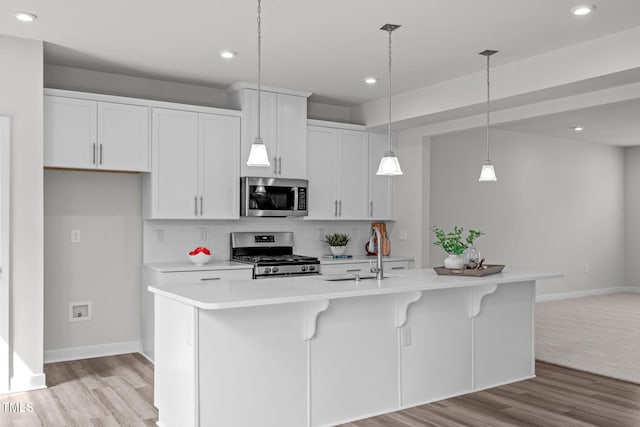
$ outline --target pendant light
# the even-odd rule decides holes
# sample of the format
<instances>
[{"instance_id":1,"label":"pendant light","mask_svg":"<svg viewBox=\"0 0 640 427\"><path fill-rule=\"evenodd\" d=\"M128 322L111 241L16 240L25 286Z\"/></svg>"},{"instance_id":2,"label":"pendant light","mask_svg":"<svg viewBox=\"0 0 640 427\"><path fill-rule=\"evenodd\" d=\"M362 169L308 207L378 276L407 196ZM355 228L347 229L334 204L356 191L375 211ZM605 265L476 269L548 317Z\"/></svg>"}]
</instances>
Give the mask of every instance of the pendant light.
<instances>
[{"instance_id":1,"label":"pendant light","mask_svg":"<svg viewBox=\"0 0 640 427\"><path fill-rule=\"evenodd\" d=\"M493 182L497 181L494 167L490 160L489 153L490 112L490 57L499 51L491 50L484 50L478 54L481 55L486 56L487 97L486 108L486 140L487 158L482 167L479 179L480 182Z\"/></svg>"},{"instance_id":2,"label":"pendant light","mask_svg":"<svg viewBox=\"0 0 640 427\"><path fill-rule=\"evenodd\" d=\"M391 126L391 73L392 55L391 44L392 32L400 27L400 25L386 24L379 29L388 32L388 54L389 58L388 65L388 75L389 79L388 90L388 131L389 151L385 152L380 162L376 175L383 175L390 176L401 175L403 174L398 159L392 149Z\"/></svg>"},{"instance_id":3,"label":"pendant light","mask_svg":"<svg viewBox=\"0 0 640 427\"><path fill-rule=\"evenodd\" d=\"M261 0L258 0L257 14L258 12L257 21L258 49L258 94L257 117L257 136L252 144L247 162L247 166L270 167L270 162L266 146L261 137L260 127L261 125L261 105L260 101L261 89Z\"/></svg>"}]
</instances>

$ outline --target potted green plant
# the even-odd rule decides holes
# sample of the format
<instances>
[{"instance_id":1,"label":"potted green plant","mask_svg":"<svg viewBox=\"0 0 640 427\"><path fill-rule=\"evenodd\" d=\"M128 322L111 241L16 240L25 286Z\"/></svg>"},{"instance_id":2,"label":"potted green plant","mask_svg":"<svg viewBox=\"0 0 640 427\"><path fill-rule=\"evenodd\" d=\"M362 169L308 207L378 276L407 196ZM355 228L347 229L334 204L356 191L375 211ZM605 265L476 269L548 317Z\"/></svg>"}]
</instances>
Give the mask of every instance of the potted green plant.
<instances>
[{"instance_id":1,"label":"potted green plant","mask_svg":"<svg viewBox=\"0 0 640 427\"><path fill-rule=\"evenodd\" d=\"M448 255L444 261L445 268L456 269L464 268L465 262L462 256L463 252L471 245L476 238L483 234L481 231L475 230L470 230L468 235L464 240L462 235L464 230L462 227L454 226L453 231L447 232L435 226L432 228L437 240L433 244L442 248Z\"/></svg>"},{"instance_id":2,"label":"potted green plant","mask_svg":"<svg viewBox=\"0 0 640 427\"><path fill-rule=\"evenodd\" d=\"M333 233L325 235L324 240L329 246L332 253L335 256L343 255L350 240L350 236L345 233Z\"/></svg>"}]
</instances>

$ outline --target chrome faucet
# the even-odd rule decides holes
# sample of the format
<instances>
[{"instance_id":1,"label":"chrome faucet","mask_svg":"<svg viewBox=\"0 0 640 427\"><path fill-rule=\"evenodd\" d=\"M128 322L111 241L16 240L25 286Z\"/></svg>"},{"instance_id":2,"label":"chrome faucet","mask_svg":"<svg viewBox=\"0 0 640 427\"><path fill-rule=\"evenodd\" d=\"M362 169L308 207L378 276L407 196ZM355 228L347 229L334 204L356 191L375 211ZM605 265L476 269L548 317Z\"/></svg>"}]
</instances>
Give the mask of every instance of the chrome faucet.
<instances>
[{"instance_id":1,"label":"chrome faucet","mask_svg":"<svg viewBox=\"0 0 640 427\"><path fill-rule=\"evenodd\" d=\"M377 263L375 267L371 266L371 273L376 273L376 280L383 280L384 276L383 270L382 253L382 237L380 231L378 227L372 227L370 234L369 241L369 248L372 248L374 244L373 240L375 235L377 242Z\"/></svg>"}]
</instances>

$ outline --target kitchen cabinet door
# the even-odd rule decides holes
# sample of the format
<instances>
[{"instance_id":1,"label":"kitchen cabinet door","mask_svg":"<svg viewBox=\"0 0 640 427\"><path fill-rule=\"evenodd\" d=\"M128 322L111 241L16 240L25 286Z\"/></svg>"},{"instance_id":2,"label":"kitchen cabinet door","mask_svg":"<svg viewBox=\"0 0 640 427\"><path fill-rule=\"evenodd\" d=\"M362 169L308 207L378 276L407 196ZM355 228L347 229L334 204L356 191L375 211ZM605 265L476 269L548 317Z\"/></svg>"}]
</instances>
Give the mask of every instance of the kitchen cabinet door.
<instances>
[{"instance_id":1,"label":"kitchen cabinet door","mask_svg":"<svg viewBox=\"0 0 640 427\"><path fill-rule=\"evenodd\" d=\"M308 126L307 155L308 163L307 168L309 183L309 206L307 219L337 219L338 213L338 198L337 194L338 188L339 164L338 150L339 138L338 130L324 127Z\"/></svg>"},{"instance_id":2,"label":"kitchen cabinet door","mask_svg":"<svg viewBox=\"0 0 640 427\"><path fill-rule=\"evenodd\" d=\"M199 122L197 113L165 109L153 108L152 159L152 173L151 177L152 193L152 217L157 218L189 219L197 217L198 211L198 130Z\"/></svg>"},{"instance_id":3,"label":"kitchen cabinet door","mask_svg":"<svg viewBox=\"0 0 640 427\"><path fill-rule=\"evenodd\" d=\"M361 131L340 130L340 150L339 154L340 164L339 187L339 200L338 217L341 219L368 219L368 212L367 208L368 196L368 158L367 137L366 133Z\"/></svg>"},{"instance_id":4,"label":"kitchen cabinet door","mask_svg":"<svg viewBox=\"0 0 640 427\"><path fill-rule=\"evenodd\" d=\"M368 210L369 218L379 220L393 220L393 178L389 176L382 176L376 175L380 160L389 148L388 135L386 134L369 133L369 203Z\"/></svg>"},{"instance_id":5,"label":"kitchen cabinet door","mask_svg":"<svg viewBox=\"0 0 640 427\"><path fill-rule=\"evenodd\" d=\"M276 176L284 178L302 179L307 177L307 128L306 124L307 114L307 99L303 97L283 94L277 94L277 153L278 159L277 172Z\"/></svg>"},{"instance_id":6,"label":"kitchen cabinet door","mask_svg":"<svg viewBox=\"0 0 640 427\"><path fill-rule=\"evenodd\" d=\"M92 169L96 167L97 159L97 102L93 101L53 96L44 96L44 167L87 169Z\"/></svg>"},{"instance_id":7,"label":"kitchen cabinet door","mask_svg":"<svg viewBox=\"0 0 640 427\"><path fill-rule=\"evenodd\" d=\"M236 117L200 113L199 118L199 136L200 144L199 167L200 173L199 192L199 217L206 219L237 219L239 215L239 196L240 118Z\"/></svg>"},{"instance_id":8,"label":"kitchen cabinet door","mask_svg":"<svg viewBox=\"0 0 640 427\"><path fill-rule=\"evenodd\" d=\"M149 171L150 132L149 125L149 108L142 106L103 102L98 102L98 142L97 167L101 169L127 171Z\"/></svg>"},{"instance_id":9,"label":"kitchen cabinet door","mask_svg":"<svg viewBox=\"0 0 640 427\"><path fill-rule=\"evenodd\" d=\"M246 89L243 94L245 98L242 104L244 114L243 119L244 136L242 138L241 164L242 172L242 176L273 177L277 171L277 154L276 150L277 130L276 114L277 106L277 94L270 92L261 92L260 99L261 110L260 111L261 135L263 141L267 148L267 152L270 158L271 167L251 167L246 165L249 155L251 147L257 135L258 101L258 94L256 90Z\"/></svg>"}]
</instances>

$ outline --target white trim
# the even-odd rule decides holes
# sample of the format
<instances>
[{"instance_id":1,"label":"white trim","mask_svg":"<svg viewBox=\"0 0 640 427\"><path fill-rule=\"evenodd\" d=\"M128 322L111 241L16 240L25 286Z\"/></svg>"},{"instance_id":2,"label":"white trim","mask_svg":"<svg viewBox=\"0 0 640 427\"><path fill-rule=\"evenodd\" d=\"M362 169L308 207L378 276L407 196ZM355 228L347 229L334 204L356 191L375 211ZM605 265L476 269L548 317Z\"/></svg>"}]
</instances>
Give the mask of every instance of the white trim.
<instances>
[{"instance_id":1,"label":"white trim","mask_svg":"<svg viewBox=\"0 0 640 427\"><path fill-rule=\"evenodd\" d=\"M311 96L312 92L297 91L293 90L261 85L261 91L266 92L271 92L302 97L307 98ZM239 91L245 89L257 90L257 83L243 82L239 82L229 86L226 90L227 94Z\"/></svg>"},{"instance_id":2,"label":"white trim","mask_svg":"<svg viewBox=\"0 0 640 427\"><path fill-rule=\"evenodd\" d=\"M46 388L46 379L45 374L41 373L42 374L37 374L29 375L22 377L17 377L11 378L11 393L12 393L42 389Z\"/></svg>"},{"instance_id":3,"label":"white trim","mask_svg":"<svg viewBox=\"0 0 640 427\"><path fill-rule=\"evenodd\" d=\"M96 101L107 102L131 105L146 106L152 108L160 108L184 111L196 112L220 115L225 115L237 117L242 117L242 112L237 110L219 108L169 102L138 98L125 97L84 92L45 88L43 91L44 95Z\"/></svg>"},{"instance_id":4,"label":"white trim","mask_svg":"<svg viewBox=\"0 0 640 427\"><path fill-rule=\"evenodd\" d=\"M11 315L10 294L11 280L10 261L11 225L10 215L10 119L6 117L0 117L0 211L0 335L0 394L10 390L11 354L10 313Z\"/></svg>"},{"instance_id":5,"label":"white trim","mask_svg":"<svg viewBox=\"0 0 640 427\"><path fill-rule=\"evenodd\" d=\"M349 123L328 121L324 120L312 119L307 119L307 126L314 126L331 128L344 129L359 131L365 131L367 130L365 125L355 124Z\"/></svg>"},{"instance_id":6,"label":"white trim","mask_svg":"<svg viewBox=\"0 0 640 427\"><path fill-rule=\"evenodd\" d=\"M542 302L553 301L583 297L601 295L624 292L640 292L640 288L627 286L628 287L618 287L604 288L580 291L543 295L536 296L536 302Z\"/></svg>"},{"instance_id":7,"label":"white trim","mask_svg":"<svg viewBox=\"0 0 640 427\"><path fill-rule=\"evenodd\" d=\"M50 350L44 351L44 363L48 363L82 359L123 354L140 352L140 341L129 341L127 342L121 342L97 345Z\"/></svg>"}]
</instances>

